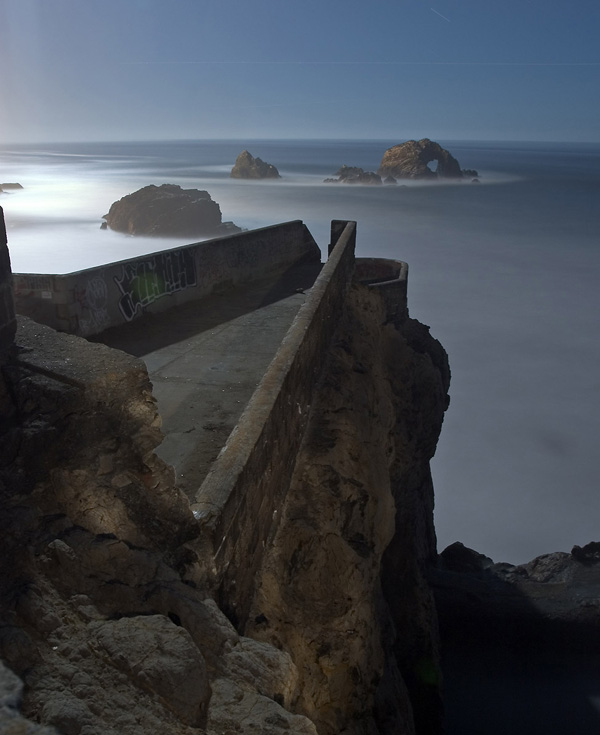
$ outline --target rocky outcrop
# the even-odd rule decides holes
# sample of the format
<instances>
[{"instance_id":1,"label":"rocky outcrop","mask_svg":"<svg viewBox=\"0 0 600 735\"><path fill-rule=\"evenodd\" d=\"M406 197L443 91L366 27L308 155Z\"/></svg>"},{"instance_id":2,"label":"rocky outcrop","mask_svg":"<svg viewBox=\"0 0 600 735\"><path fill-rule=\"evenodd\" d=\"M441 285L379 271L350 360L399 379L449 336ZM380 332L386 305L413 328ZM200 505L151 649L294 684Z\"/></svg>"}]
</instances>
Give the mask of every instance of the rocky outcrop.
<instances>
[{"instance_id":1,"label":"rocky outcrop","mask_svg":"<svg viewBox=\"0 0 600 735\"><path fill-rule=\"evenodd\" d=\"M424 571L435 556L430 465L446 406L449 372L444 351L423 326L405 316L392 324L378 289L356 284L352 286L311 409L307 434L299 454L278 532L258 574L249 625L237 632L209 595L213 550L205 548L189 504L175 484L173 472L153 453L162 435L144 364L126 354L21 319L14 355L0 375L13 411L4 413L0 449L0 531L4 543L0 563L0 658L10 670L11 714L70 735L127 735L244 732L365 735L437 732L440 719L438 648L435 609Z\"/></svg>"},{"instance_id":2,"label":"rocky outcrop","mask_svg":"<svg viewBox=\"0 0 600 735\"><path fill-rule=\"evenodd\" d=\"M591 543L583 547L575 546L571 553L559 552L543 555L526 564L516 566L505 563L495 563L489 558L456 542L440 554L439 562L431 577L434 584L444 630L459 627L467 637L487 638L497 644L500 630L502 643L507 646L548 647L550 640L554 649L596 649L600 654L600 627L597 622L600 605L600 543Z\"/></svg>"},{"instance_id":3,"label":"rocky outcrop","mask_svg":"<svg viewBox=\"0 0 600 735\"><path fill-rule=\"evenodd\" d=\"M381 176L373 172L365 172L361 167L351 167L344 165L335 173L335 178L326 178L323 183L337 183L356 184L381 185L382 181Z\"/></svg>"},{"instance_id":4,"label":"rocky outcrop","mask_svg":"<svg viewBox=\"0 0 600 735\"><path fill-rule=\"evenodd\" d=\"M320 387L312 406L308 432L298 458L279 529L261 572L247 634L287 651L299 671L299 696L295 710L311 718L320 735L334 734L435 732L441 717L435 609L424 575L428 561L436 557L432 517L433 497L429 468L447 403L448 371L444 352L423 326L407 318L399 330L388 322L381 297L370 289L356 285L351 290Z\"/></svg>"},{"instance_id":5,"label":"rocky outcrop","mask_svg":"<svg viewBox=\"0 0 600 735\"><path fill-rule=\"evenodd\" d=\"M104 217L108 226L113 230L133 235L142 235L189 238L227 234L241 230L231 223L223 223L219 204L213 201L208 192L194 189L183 189L179 186L171 184L164 184L160 186L149 185L113 203L108 213Z\"/></svg>"},{"instance_id":6,"label":"rocky outcrop","mask_svg":"<svg viewBox=\"0 0 600 735\"><path fill-rule=\"evenodd\" d=\"M6 182L0 184L0 192L13 190L17 190L24 189L22 185L18 183L14 183Z\"/></svg>"},{"instance_id":7,"label":"rocky outcrop","mask_svg":"<svg viewBox=\"0 0 600 735\"><path fill-rule=\"evenodd\" d=\"M391 175L396 178L425 179L438 178L451 178L460 179L463 175L458 161L446 150L437 143L426 138L418 141L411 140L388 149L383 156L378 173L383 177ZM435 161L438 167L435 171L429 168L428 164ZM476 176L478 172L472 172L468 175Z\"/></svg>"},{"instance_id":8,"label":"rocky outcrop","mask_svg":"<svg viewBox=\"0 0 600 735\"><path fill-rule=\"evenodd\" d=\"M317 735L313 723L288 711L297 694L297 668L286 653L239 635L201 585L203 564L188 543L195 538L198 529L186 499L174 484L173 471L153 453L161 438L156 406L143 362L117 351L21 319L14 353L0 374L0 393L8 395L11 410L2 412L0 451L0 657L6 668L0 669L0 722L11 724L3 732L52 733L98 735L165 733L169 735L191 735L200 729L214 735L242 727L274 735L289 733Z\"/></svg>"},{"instance_id":9,"label":"rocky outcrop","mask_svg":"<svg viewBox=\"0 0 600 735\"><path fill-rule=\"evenodd\" d=\"M444 667L448 732L485 732L494 735L511 730L511 723L519 722L519 730L558 733L575 731L580 735L594 735L598 731L597 686L600 655L600 544L594 543L565 552L545 554L524 565L499 564L457 542L443 551L430 575L438 610Z\"/></svg>"},{"instance_id":10,"label":"rocky outcrop","mask_svg":"<svg viewBox=\"0 0 600 735\"><path fill-rule=\"evenodd\" d=\"M232 178L251 179L280 178L280 174L275 166L265 162L261 159L253 156L245 149L237 158L230 175Z\"/></svg>"}]
</instances>

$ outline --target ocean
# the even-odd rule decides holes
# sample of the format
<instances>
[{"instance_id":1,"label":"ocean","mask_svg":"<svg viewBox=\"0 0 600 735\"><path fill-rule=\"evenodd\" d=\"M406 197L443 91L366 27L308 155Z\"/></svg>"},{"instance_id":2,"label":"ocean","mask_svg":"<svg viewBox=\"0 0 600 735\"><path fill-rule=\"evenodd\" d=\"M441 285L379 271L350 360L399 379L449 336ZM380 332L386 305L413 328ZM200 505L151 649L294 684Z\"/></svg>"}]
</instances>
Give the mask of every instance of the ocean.
<instances>
[{"instance_id":1,"label":"ocean","mask_svg":"<svg viewBox=\"0 0 600 735\"><path fill-rule=\"evenodd\" d=\"M409 305L410 315L429 325L448 352L452 371L451 402L432 467L436 497L435 519L439 550L457 540L497 560L520 564L538 555L600 540L598 445L600 434L600 289L600 144L572 144L440 141L465 167L478 170L481 182L423 183L381 187L323 184L343 163L376 171L385 149L401 141L257 141L97 143L0 147L0 181L22 183L24 190L2 193L13 272L68 272L181 244L181 241L131 237L100 229L101 219L115 200L148 184L175 183L184 187L206 189L219 204L224 218L248 229L301 218L325 251L332 218L358 221L357 255L397 258L409 262ZM228 176L236 157L244 148L278 167L282 180L254 182L233 180Z\"/></svg>"}]
</instances>

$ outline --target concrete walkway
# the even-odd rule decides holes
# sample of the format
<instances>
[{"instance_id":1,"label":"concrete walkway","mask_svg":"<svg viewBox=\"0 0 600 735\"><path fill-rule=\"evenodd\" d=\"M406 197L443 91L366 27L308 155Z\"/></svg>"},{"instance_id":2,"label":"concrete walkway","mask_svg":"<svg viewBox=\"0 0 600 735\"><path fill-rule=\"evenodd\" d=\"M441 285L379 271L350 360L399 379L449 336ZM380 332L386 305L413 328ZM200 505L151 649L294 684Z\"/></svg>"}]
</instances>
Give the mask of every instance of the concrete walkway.
<instances>
[{"instance_id":1,"label":"concrete walkway","mask_svg":"<svg viewBox=\"0 0 600 735\"><path fill-rule=\"evenodd\" d=\"M162 419L165 439L156 452L167 462L175 467L178 486L193 498L212 463L225 443L306 297L301 291L310 289L320 270L320 264L307 264L290 269L278 279L255 283L157 314L148 314L132 323L108 330L94 339L142 358L147 366Z\"/></svg>"}]
</instances>

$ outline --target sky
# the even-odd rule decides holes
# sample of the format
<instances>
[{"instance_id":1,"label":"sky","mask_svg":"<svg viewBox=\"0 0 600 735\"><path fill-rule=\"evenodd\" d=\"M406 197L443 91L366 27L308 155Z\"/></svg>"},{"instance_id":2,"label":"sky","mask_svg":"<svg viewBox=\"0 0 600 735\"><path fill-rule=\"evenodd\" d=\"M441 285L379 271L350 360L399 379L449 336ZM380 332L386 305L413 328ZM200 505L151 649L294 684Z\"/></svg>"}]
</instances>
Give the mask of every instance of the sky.
<instances>
[{"instance_id":1,"label":"sky","mask_svg":"<svg viewBox=\"0 0 600 735\"><path fill-rule=\"evenodd\" d=\"M596 0L370 0L169 0L0 0L0 143L225 138L330 138L405 139L413 137L452 140L600 141L600 3Z\"/></svg>"}]
</instances>

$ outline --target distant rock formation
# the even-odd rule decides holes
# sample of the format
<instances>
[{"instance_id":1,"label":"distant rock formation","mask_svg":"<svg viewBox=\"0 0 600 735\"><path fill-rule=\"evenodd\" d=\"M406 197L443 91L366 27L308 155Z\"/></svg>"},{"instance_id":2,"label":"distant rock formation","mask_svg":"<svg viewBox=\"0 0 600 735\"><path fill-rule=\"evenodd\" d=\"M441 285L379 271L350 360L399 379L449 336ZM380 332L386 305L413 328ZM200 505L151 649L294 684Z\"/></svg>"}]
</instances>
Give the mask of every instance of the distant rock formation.
<instances>
[{"instance_id":1,"label":"distant rock formation","mask_svg":"<svg viewBox=\"0 0 600 735\"><path fill-rule=\"evenodd\" d=\"M343 165L335 174L336 178L326 178L323 183L340 183L355 184L382 185L382 178L376 173L368 171L366 173L362 168Z\"/></svg>"},{"instance_id":2,"label":"distant rock formation","mask_svg":"<svg viewBox=\"0 0 600 735\"><path fill-rule=\"evenodd\" d=\"M275 166L265 162L261 159L253 156L245 149L237 158L230 175L232 178L251 179L280 178L280 174Z\"/></svg>"},{"instance_id":3,"label":"distant rock formation","mask_svg":"<svg viewBox=\"0 0 600 735\"><path fill-rule=\"evenodd\" d=\"M24 189L22 185L18 183L14 183L6 182L1 184L0 185L0 193L11 190L17 190Z\"/></svg>"},{"instance_id":4,"label":"distant rock formation","mask_svg":"<svg viewBox=\"0 0 600 735\"><path fill-rule=\"evenodd\" d=\"M379 170L381 176L392 176L398 178L424 179L431 178L450 178L459 179L466 175L473 177L479 175L473 170L463 173L457 160L446 150L437 143L426 138L418 141L412 140L389 148L384 155ZM433 161L437 161L437 170L429 169L428 164Z\"/></svg>"},{"instance_id":5,"label":"distant rock formation","mask_svg":"<svg viewBox=\"0 0 600 735\"><path fill-rule=\"evenodd\" d=\"M124 197L113 204L104 218L111 229L133 235L142 235L180 237L213 236L240 231L233 223L223 223L219 204L213 201L208 192L195 189L183 189L178 185L164 184L160 186L150 185Z\"/></svg>"}]
</instances>

